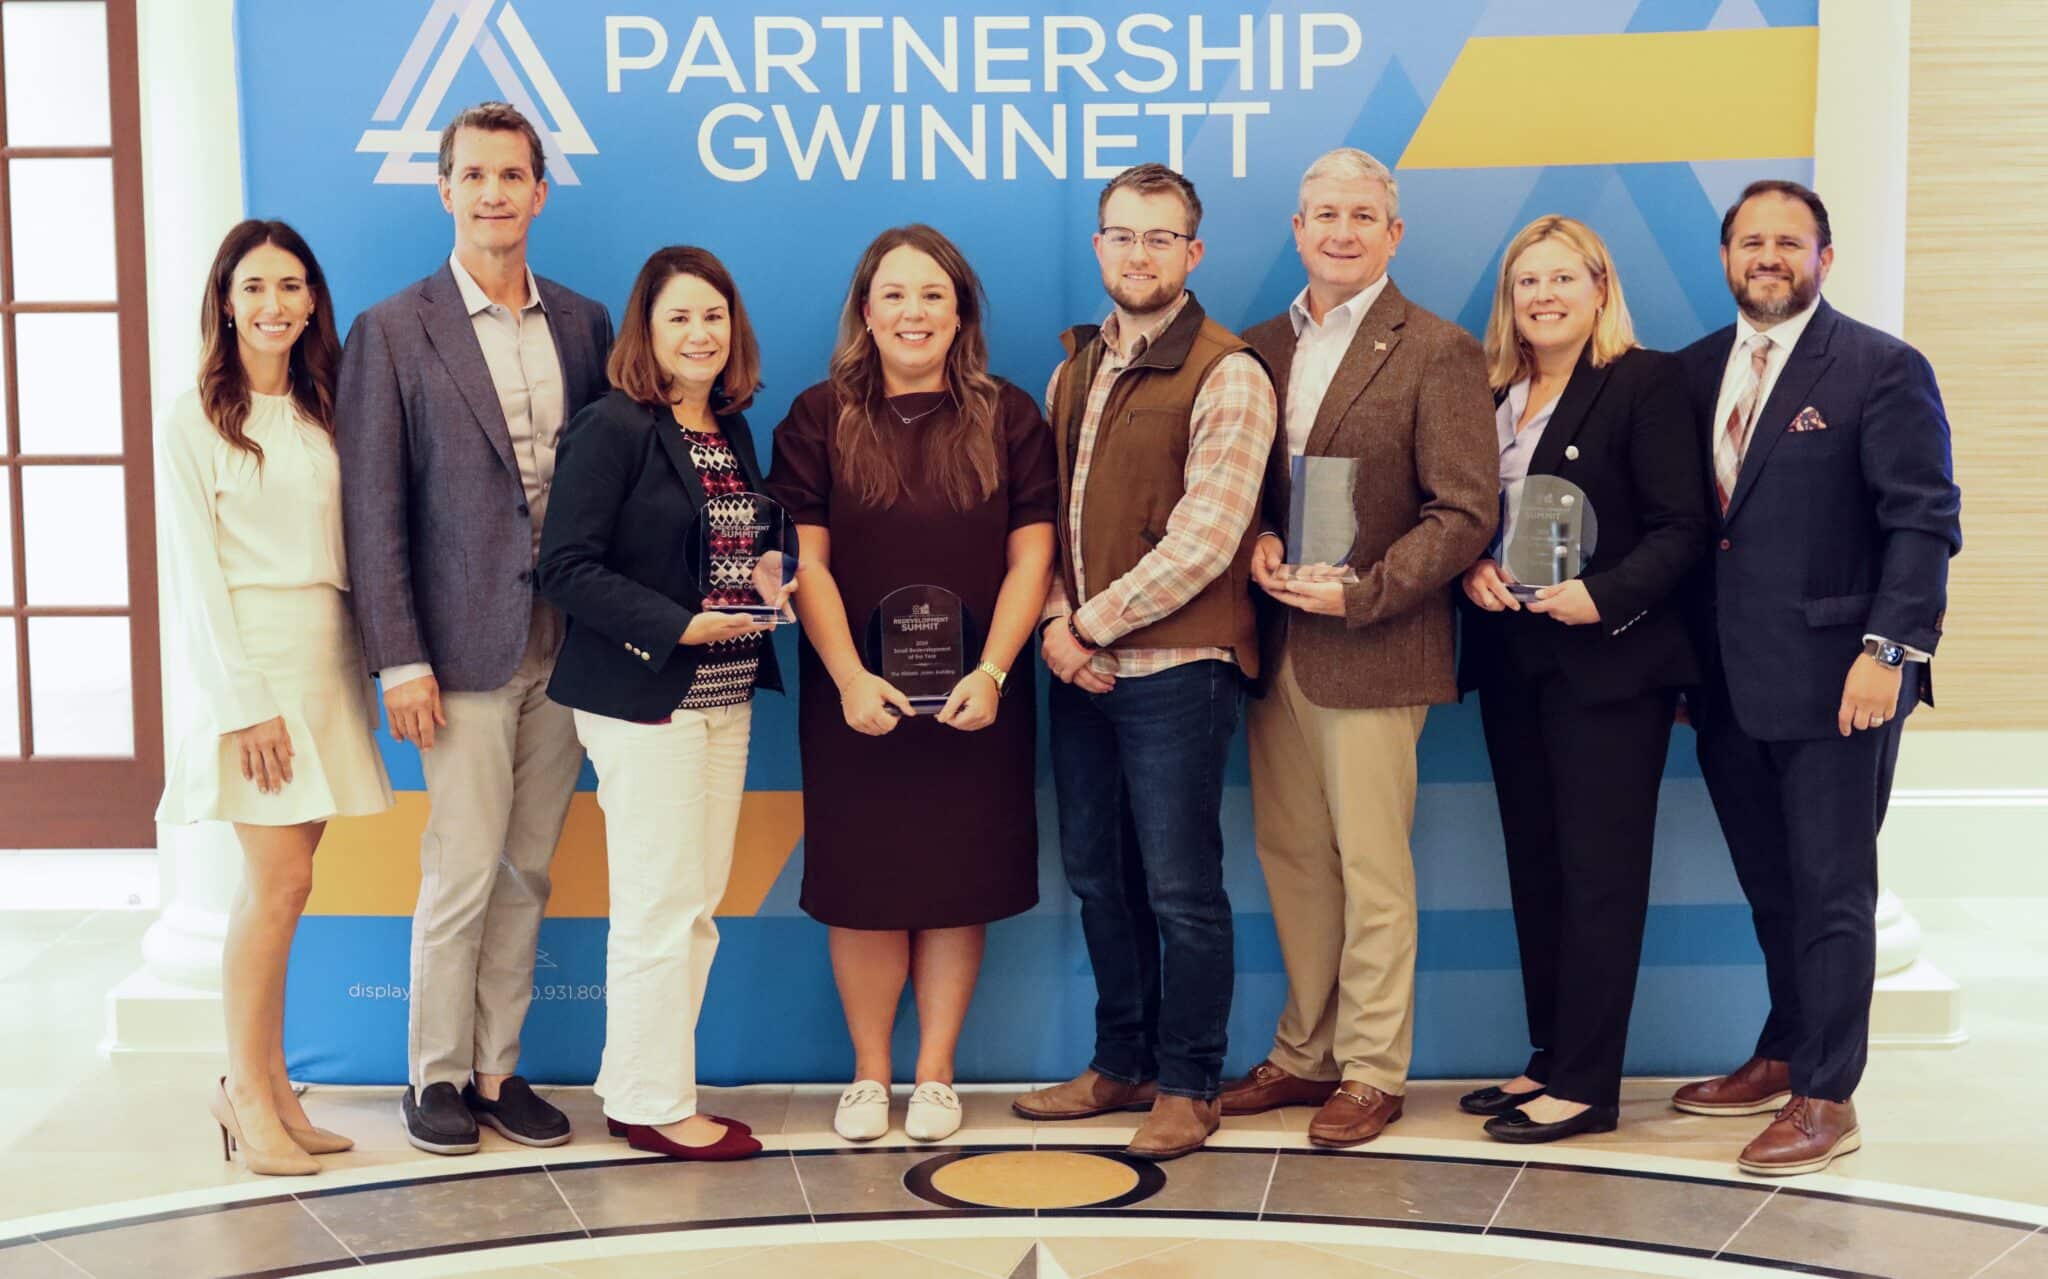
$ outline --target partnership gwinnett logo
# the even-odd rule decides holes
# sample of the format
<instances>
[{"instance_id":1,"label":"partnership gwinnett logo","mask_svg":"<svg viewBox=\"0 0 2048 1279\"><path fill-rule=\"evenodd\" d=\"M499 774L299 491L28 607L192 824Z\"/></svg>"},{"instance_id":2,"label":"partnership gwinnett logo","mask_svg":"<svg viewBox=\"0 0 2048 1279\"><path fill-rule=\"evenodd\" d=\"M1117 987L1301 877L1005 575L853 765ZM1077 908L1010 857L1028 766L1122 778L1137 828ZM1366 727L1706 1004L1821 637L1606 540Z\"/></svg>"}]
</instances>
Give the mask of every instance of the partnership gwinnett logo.
<instances>
[{"instance_id":1,"label":"partnership gwinnett logo","mask_svg":"<svg viewBox=\"0 0 2048 1279\"><path fill-rule=\"evenodd\" d=\"M385 155L373 181L379 184L432 184L436 182L441 108L452 81L469 53L475 52L493 77L504 98L537 125L551 182L563 185L581 184L568 155L597 155L596 146L511 2L496 0L434 0L371 118L377 123L396 126L365 130L356 151ZM495 23L486 21L496 7Z\"/></svg>"}]
</instances>

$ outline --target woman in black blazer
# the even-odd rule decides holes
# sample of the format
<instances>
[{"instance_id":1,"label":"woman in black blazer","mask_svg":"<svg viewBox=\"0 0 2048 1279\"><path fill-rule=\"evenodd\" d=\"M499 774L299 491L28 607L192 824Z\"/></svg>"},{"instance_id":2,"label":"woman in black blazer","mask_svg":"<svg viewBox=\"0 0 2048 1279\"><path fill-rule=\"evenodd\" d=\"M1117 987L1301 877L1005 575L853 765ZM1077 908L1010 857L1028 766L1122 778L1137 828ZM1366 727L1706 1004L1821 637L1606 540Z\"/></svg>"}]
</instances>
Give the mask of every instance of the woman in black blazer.
<instances>
[{"instance_id":1,"label":"woman in black blazer","mask_svg":"<svg viewBox=\"0 0 2048 1279\"><path fill-rule=\"evenodd\" d=\"M1499 1140L1527 1143L1616 1128L1622 1062L1647 909L1656 807L1678 689L1697 680L1696 664L1672 595L1704 549L1710 521L1692 423L1673 357L1637 347L1614 264L1599 236L1574 219L1547 215L1521 230L1505 254L1485 343L1497 396L1504 515L1502 539L1465 574L1460 689L1478 689L1504 835L1533 1053L1521 1077L1465 1095L1462 1109L1491 1117L1484 1129ZM1597 540L1580 576L1518 600L1500 556L1524 479L1558 475L1580 486L1597 520Z\"/></svg>"},{"instance_id":2,"label":"woman in black blazer","mask_svg":"<svg viewBox=\"0 0 2048 1279\"><path fill-rule=\"evenodd\" d=\"M578 414L563 433L538 564L539 589L569 620L547 695L573 709L577 732L596 769L606 826L610 883L606 1043L596 1087L612 1131L638 1148L684 1159L731 1159L759 1152L745 1125L698 1112L693 1036L719 934L712 915L728 880L744 783L753 690L782 687L767 628L743 613L719 610L725 584L700 580L698 557L687 552L699 514L721 495L759 492L762 479L743 411L758 385L759 350L737 290L723 265L703 249L670 246L650 257L633 285L607 370L614 390Z\"/></svg>"}]
</instances>

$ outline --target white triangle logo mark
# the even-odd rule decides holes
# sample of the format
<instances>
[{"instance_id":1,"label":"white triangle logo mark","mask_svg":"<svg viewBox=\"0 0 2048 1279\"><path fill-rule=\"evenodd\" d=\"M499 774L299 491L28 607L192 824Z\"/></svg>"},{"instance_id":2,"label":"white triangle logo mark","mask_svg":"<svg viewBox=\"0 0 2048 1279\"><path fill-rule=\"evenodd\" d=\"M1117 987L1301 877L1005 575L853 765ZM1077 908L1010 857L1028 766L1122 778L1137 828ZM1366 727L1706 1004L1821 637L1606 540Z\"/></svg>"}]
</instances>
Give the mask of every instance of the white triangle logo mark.
<instances>
[{"instance_id":1,"label":"white triangle logo mark","mask_svg":"<svg viewBox=\"0 0 2048 1279\"><path fill-rule=\"evenodd\" d=\"M373 181L379 184L434 184L438 175L439 128L433 122L463 60L474 49L492 75L504 98L532 121L541 137L549 178L562 185L581 184L567 155L597 155L597 148L512 4L506 0L495 19L496 34L485 21L499 0L434 0L372 117L380 125L398 121L408 99L412 107L394 127L366 129L355 150L385 155Z\"/></svg>"}]
</instances>

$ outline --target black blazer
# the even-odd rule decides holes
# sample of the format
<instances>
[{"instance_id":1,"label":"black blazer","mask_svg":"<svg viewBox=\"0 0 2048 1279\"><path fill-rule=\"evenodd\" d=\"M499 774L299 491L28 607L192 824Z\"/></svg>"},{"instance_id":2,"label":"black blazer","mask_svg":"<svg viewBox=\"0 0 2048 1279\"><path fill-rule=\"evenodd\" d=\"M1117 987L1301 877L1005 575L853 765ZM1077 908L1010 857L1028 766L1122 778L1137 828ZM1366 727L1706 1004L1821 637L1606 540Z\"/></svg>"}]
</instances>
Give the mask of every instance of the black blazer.
<instances>
[{"instance_id":1,"label":"black blazer","mask_svg":"<svg viewBox=\"0 0 2048 1279\"><path fill-rule=\"evenodd\" d=\"M671 413L639 403L616 388L573 418L562 434L537 568L540 593L568 617L568 630L547 691L553 700L570 707L629 721L660 721L670 716L691 682L705 649L677 643L702 604L705 589L695 579L684 544L707 496ZM763 480L745 418L730 414L720 421L750 491L760 491ZM764 636L757 686L782 691L776 655Z\"/></svg>"},{"instance_id":2,"label":"black blazer","mask_svg":"<svg viewBox=\"0 0 2048 1279\"><path fill-rule=\"evenodd\" d=\"M1895 337L1842 315L1822 299L1760 410L1725 517L1709 496L1709 513L1718 519L1709 554L1687 590L1688 617L1709 678L1725 682L1730 707L1744 732L1759 741L1835 737L1842 686L1868 632L1932 654L1941 635L1949 558L1961 548L1960 491L1952 480L1949 428L1933 372L1922 354ZM1680 352L1695 410L1695 444L1710 492L1715 410L1736 330L1732 324ZM1917 680L1918 699L1932 702L1931 680ZM1713 713L1716 698L1694 699L1695 712Z\"/></svg>"},{"instance_id":3,"label":"black blazer","mask_svg":"<svg viewBox=\"0 0 2048 1279\"><path fill-rule=\"evenodd\" d=\"M1704 553L1710 520L1690 412L1677 362L1669 354L1634 348L1600 369L1583 357L1563 391L1530 464L1529 473L1563 476L1583 488L1598 520L1597 542L1582 578L1602 620L1574 627L1528 612L1487 613L1460 597L1464 633L1459 673L1461 692L1506 680L1553 673L1567 682L1578 701L1589 705L1697 682L1698 668L1674 596L1688 572Z\"/></svg>"}]
</instances>

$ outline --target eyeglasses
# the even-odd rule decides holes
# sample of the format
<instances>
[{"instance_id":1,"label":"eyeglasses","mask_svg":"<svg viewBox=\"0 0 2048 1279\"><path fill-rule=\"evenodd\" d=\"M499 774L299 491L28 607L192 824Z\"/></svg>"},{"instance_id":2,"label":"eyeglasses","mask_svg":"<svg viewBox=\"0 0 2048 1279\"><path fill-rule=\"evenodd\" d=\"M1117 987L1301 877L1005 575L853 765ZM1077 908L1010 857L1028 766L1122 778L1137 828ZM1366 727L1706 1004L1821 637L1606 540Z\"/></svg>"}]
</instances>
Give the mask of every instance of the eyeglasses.
<instances>
[{"instance_id":1,"label":"eyeglasses","mask_svg":"<svg viewBox=\"0 0 2048 1279\"><path fill-rule=\"evenodd\" d=\"M1165 229L1153 229L1140 233L1126 227L1100 227L1099 232L1103 244L1113 250L1120 252L1128 251L1141 239L1148 251L1158 253L1171 251L1179 240L1194 241L1194 235Z\"/></svg>"}]
</instances>

